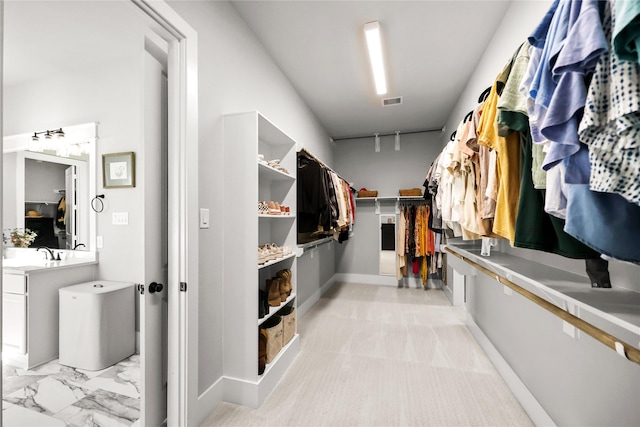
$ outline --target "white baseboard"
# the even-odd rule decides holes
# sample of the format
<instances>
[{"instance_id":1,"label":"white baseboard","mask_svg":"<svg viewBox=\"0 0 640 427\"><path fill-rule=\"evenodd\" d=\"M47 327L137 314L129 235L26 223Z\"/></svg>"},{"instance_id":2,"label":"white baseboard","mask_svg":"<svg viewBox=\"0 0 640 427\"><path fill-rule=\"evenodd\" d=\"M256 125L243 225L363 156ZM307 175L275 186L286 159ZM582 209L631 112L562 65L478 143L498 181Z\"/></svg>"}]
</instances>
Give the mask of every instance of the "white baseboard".
<instances>
[{"instance_id":1,"label":"white baseboard","mask_svg":"<svg viewBox=\"0 0 640 427\"><path fill-rule=\"evenodd\" d=\"M194 425L201 425L211 414L219 404L223 402L224 390L224 377L221 377L198 397L195 419L190 421L194 421Z\"/></svg>"},{"instance_id":2,"label":"white baseboard","mask_svg":"<svg viewBox=\"0 0 640 427\"><path fill-rule=\"evenodd\" d=\"M450 286L442 286L442 289L445 295L452 305L453 305L453 294L452 290Z\"/></svg>"},{"instance_id":3,"label":"white baseboard","mask_svg":"<svg viewBox=\"0 0 640 427\"><path fill-rule=\"evenodd\" d=\"M466 324L471 333L484 351L492 363L523 408L536 426L557 426L551 418L539 402L513 370L507 362L493 345L489 339L475 322L471 315L467 314Z\"/></svg>"},{"instance_id":4,"label":"white baseboard","mask_svg":"<svg viewBox=\"0 0 640 427\"><path fill-rule=\"evenodd\" d=\"M314 304L318 302L323 295L332 287L335 282L335 274L324 284L314 294L301 304L297 308L299 318L301 318L312 308Z\"/></svg>"},{"instance_id":5,"label":"white baseboard","mask_svg":"<svg viewBox=\"0 0 640 427\"><path fill-rule=\"evenodd\" d=\"M417 288L421 289L424 288L420 276L414 277L415 276L405 277L399 282L395 276L388 276L344 273L335 273L333 277L335 282L355 283L375 285ZM440 281L429 279L427 285L428 289L439 289L444 287L439 285Z\"/></svg>"},{"instance_id":6,"label":"white baseboard","mask_svg":"<svg viewBox=\"0 0 640 427\"><path fill-rule=\"evenodd\" d=\"M357 283L374 285L393 286L398 286L398 282L395 276L388 276L372 275L360 274L340 273L336 273L333 277L336 282Z\"/></svg>"}]
</instances>

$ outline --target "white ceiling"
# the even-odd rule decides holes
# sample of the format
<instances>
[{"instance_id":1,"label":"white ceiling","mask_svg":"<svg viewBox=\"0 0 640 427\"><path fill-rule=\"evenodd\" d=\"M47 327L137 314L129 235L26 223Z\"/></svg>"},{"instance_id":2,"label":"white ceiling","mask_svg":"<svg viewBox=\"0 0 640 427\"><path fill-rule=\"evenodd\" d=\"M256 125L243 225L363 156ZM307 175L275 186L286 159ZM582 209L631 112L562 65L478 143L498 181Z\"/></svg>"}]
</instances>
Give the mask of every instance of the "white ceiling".
<instances>
[{"instance_id":1,"label":"white ceiling","mask_svg":"<svg viewBox=\"0 0 640 427\"><path fill-rule=\"evenodd\" d=\"M510 1L431 1L253 1L239 0L232 3L331 135L336 138L348 136L442 128L509 5ZM387 95L380 97L375 94L362 28L365 22L379 20L382 31L387 69L389 90ZM403 105L382 107L381 98L403 96Z\"/></svg>"},{"instance_id":2,"label":"white ceiling","mask_svg":"<svg viewBox=\"0 0 640 427\"><path fill-rule=\"evenodd\" d=\"M332 137L339 137L441 128L509 5L507 0L435 1L429 0L407 1L233 1L234 6ZM134 32L136 18L127 2L111 1L44 0L40 1L8 0L5 5L4 86L32 80L73 67L108 61L140 47L131 40L141 40ZM362 27L373 19L381 23L387 67L389 92L383 97L376 96L369 68ZM381 98L403 96L403 105L382 107Z\"/></svg>"}]
</instances>

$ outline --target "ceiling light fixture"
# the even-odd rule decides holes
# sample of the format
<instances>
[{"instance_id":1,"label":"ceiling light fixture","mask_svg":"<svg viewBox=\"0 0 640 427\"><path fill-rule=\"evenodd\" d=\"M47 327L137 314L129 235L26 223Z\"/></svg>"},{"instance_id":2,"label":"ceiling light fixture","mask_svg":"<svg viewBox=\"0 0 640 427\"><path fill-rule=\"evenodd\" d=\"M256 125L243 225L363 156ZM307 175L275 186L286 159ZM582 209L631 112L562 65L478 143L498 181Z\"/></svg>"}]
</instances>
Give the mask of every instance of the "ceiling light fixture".
<instances>
[{"instance_id":1,"label":"ceiling light fixture","mask_svg":"<svg viewBox=\"0 0 640 427\"><path fill-rule=\"evenodd\" d=\"M365 23L364 30L372 69L377 93L379 95L387 94L386 77L383 59L380 26L378 21Z\"/></svg>"}]
</instances>

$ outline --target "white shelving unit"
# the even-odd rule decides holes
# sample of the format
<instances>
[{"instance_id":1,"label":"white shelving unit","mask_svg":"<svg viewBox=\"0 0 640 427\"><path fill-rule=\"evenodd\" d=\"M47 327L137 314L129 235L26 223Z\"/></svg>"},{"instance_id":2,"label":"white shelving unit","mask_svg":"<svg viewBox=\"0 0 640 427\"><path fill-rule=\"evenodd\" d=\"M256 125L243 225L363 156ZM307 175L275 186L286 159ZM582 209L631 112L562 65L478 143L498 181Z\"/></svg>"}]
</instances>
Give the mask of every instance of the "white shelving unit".
<instances>
[{"instance_id":1,"label":"white shelving unit","mask_svg":"<svg viewBox=\"0 0 640 427\"><path fill-rule=\"evenodd\" d=\"M295 255L297 231L296 218L296 143L277 127L258 112L225 115L223 125L225 177L226 182L224 199L232 201L232 208L225 209L224 224L225 269L224 274L225 321L224 326L224 401L252 407L259 407L290 365L300 349L300 339L297 333L284 347L273 361L267 365L263 374L258 376L258 337L260 325L287 306L296 307L297 272ZM292 293L279 307L270 307L269 313L263 318L259 318L259 289L265 290L266 280L275 276L277 271L288 268L292 271ZM292 253L279 259L258 266L257 246L272 242L280 246L290 246ZM258 201L275 201L290 208L291 215L258 215ZM266 161L278 159L288 174L259 162L257 154L263 154Z\"/></svg>"}]
</instances>

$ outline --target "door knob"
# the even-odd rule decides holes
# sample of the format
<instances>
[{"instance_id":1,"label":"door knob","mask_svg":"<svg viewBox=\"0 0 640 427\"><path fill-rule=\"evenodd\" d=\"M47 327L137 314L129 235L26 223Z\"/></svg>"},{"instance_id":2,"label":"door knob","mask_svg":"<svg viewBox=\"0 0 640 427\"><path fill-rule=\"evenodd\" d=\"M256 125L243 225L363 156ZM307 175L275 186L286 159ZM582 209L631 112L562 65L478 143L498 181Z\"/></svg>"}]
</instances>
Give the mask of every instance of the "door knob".
<instances>
[{"instance_id":1,"label":"door knob","mask_svg":"<svg viewBox=\"0 0 640 427\"><path fill-rule=\"evenodd\" d=\"M150 282L148 289L149 293L153 293L160 292L163 290L163 285L160 283L152 282L151 284Z\"/></svg>"}]
</instances>

